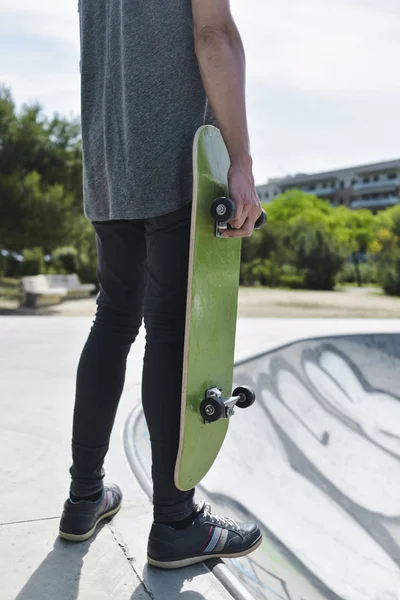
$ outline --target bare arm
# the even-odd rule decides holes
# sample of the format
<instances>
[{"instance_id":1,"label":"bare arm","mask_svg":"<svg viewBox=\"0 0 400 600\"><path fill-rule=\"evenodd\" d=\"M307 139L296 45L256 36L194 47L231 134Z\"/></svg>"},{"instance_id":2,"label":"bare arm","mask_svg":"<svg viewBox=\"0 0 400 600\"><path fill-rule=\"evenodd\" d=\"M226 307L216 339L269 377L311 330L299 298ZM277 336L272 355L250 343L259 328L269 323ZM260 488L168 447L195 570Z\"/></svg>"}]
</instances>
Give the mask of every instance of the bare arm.
<instances>
[{"instance_id":1,"label":"bare arm","mask_svg":"<svg viewBox=\"0 0 400 600\"><path fill-rule=\"evenodd\" d=\"M262 211L254 185L246 112L245 93L245 55L240 35L231 14L229 0L192 0L192 4L196 53L204 86L218 124L228 149L231 161L229 180L230 193L237 206L237 215L233 223L237 231L230 232L230 236L251 235L256 220Z\"/></svg>"}]
</instances>

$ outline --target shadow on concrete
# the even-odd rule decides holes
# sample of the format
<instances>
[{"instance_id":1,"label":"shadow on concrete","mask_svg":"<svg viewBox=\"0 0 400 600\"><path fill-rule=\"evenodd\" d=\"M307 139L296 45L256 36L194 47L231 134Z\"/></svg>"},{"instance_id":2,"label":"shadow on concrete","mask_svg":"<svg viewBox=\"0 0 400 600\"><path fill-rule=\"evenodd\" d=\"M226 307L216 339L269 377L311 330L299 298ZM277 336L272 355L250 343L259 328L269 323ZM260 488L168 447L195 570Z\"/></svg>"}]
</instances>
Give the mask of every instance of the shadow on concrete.
<instances>
[{"instance_id":1,"label":"shadow on concrete","mask_svg":"<svg viewBox=\"0 0 400 600\"><path fill-rule=\"evenodd\" d=\"M69 600L76 600L79 596L79 590L80 580L84 557L89 551L91 544L95 541L105 524L97 528L95 535L88 541L77 544L72 544L57 537L51 551L31 576L24 586L16 596L14 600L61 600L66 597Z\"/></svg>"},{"instance_id":2,"label":"shadow on concrete","mask_svg":"<svg viewBox=\"0 0 400 600\"><path fill-rule=\"evenodd\" d=\"M186 581L192 581L198 575L205 573L199 566L196 574L194 568L190 569L176 570L172 571L157 569L150 566L146 565L141 576L145 589L150 592L151 597L158 598L178 598L181 600L208 600L201 593L191 590L181 591ZM143 600L143 593L140 588L143 586L138 586L129 600ZM190 571L190 577L188 574Z\"/></svg>"},{"instance_id":3,"label":"shadow on concrete","mask_svg":"<svg viewBox=\"0 0 400 600\"><path fill-rule=\"evenodd\" d=\"M80 589L81 575L85 557L89 552L91 546L106 524L102 524L97 528L95 533L90 540L77 544L70 543L57 537L54 543L53 548L28 580L24 586L15 597L14 600L77 600L82 597L82 589ZM129 600L146 600L150 598L165 598L167 593L169 598L179 598L183 600L208 600L201 594L191 590L181 591L186 582L193 580L201 571L200 566L198 574L192 569L177 570L172 572L153 568L146 565L140 578L143 582L138 585Z\"/></svg>"}]
</instances>

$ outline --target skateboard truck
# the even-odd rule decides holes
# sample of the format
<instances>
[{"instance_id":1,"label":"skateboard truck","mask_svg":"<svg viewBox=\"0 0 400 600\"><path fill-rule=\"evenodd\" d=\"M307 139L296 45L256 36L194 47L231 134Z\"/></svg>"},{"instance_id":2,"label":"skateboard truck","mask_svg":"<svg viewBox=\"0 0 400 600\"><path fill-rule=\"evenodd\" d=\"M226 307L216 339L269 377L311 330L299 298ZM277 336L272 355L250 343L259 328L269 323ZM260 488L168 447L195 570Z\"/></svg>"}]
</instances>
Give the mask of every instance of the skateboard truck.
<instances>
[{"instance_id":1,"label":"skateboard truck","mask_svg":"<svg viewBox=\"0 0 400 600\"><path fill-rule=\"evenodd\" d=\"M228 229L233 229L229 222L231 220L236 216L236 205L234 201L229 198L221 197L213 201L211 208L211 214L215 222L215 236L221 238L223 233ZM265 223L267 219L267 214L263 208L262 213L256 222L254 228L257 229L261 228Z\"/></svg>"},{"instance_id":2,"label":"skateboard truck","mask_svg":"<svg viewBox=\"0 0 400 600\"><path fill-rule=\"evenodd\" d=\"M234 415L234 407L237 406L240 408L246 408L252 405L255 401L255 393L249 386L239 386L233 391L233 395L229 398L223 398L221 389L216 387L206 390L205 397L200 406L200 412L205 424L206 423L211 423L223 418L227 419Z\"/></svg>"}]
</instances>

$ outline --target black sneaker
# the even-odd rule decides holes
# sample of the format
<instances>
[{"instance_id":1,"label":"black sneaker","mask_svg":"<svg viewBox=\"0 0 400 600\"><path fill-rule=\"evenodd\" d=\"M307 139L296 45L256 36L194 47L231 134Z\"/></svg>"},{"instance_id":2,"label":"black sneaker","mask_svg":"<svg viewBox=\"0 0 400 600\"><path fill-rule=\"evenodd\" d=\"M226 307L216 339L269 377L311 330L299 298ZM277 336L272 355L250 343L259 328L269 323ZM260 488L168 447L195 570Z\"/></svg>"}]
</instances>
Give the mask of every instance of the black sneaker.
<instances>
[{"instance_id":1,"label":"black sneaker","mask_svg":"<svg viewBox=\"0 0 400 600\"><path fill-rule=\"evenodd\" d=\"M119 487L114 484L107 484L104 488L102 497L97 501L88 501L82 500L75 503L68 498L64 504L64 508L60 523L59 536L64 539L77 542L89 539L93 534L98 523L102 520L114 515L119 511L122 501L122 493Z\"/></svg>"},{"instance_id":2,"label":"black sneaker","mask_svg":"<svg viewBox=\"0 0 400 600\"><path fill-rule=\"evenodd\" d=\"M212 514L210 505L204 502L199 502L196 507L198 515L194 522L184 530L176 530L164 524L153 523L148 542L148 563L153 566L161 568L171 569L183 567L213 558L232 558L247 555L259 547L262 541L262 535L258 526L252 523L244 524L239 524L230 519Z\"/></svg>"}]
</instances>

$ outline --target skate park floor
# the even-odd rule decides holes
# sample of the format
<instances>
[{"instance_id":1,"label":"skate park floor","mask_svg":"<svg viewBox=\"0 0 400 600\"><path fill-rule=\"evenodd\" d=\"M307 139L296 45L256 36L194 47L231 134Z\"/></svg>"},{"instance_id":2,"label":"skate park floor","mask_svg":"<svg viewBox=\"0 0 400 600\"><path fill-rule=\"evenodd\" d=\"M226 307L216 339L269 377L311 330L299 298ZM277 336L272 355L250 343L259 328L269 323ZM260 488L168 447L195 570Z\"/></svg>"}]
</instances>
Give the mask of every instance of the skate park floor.
<instances>
[{"instance_id":1,"label":"skate park floor","mask_svg":"<svg viewBox=\"0 0 400 600\"><path fill-rule=\"evenodd\" d=\"M140 405L140 382L144 340L143 330L130 354L126 381L106 463L107 480L119 482L124 492L124 507L113 521L102 526L91 541L73 545L57 538L58 523L68 488L70 459L69 451L76 365L92 320L84 317L1 317L0 322L0 411L0 487L0 573L2 577L1 600L70 600L215 599L319 600L323 599L366 600L400 600L400 320L239 319L236 350L235 383L252 385L258 394L257 404L233 417L222 453L198 490L197 497L208 499L217 513L240 519L256 519L264 531L264 543L258 551L246 558L166 572L146 567L146 544L151 521L148 436Z\"/></svg>"}]
</instances>

